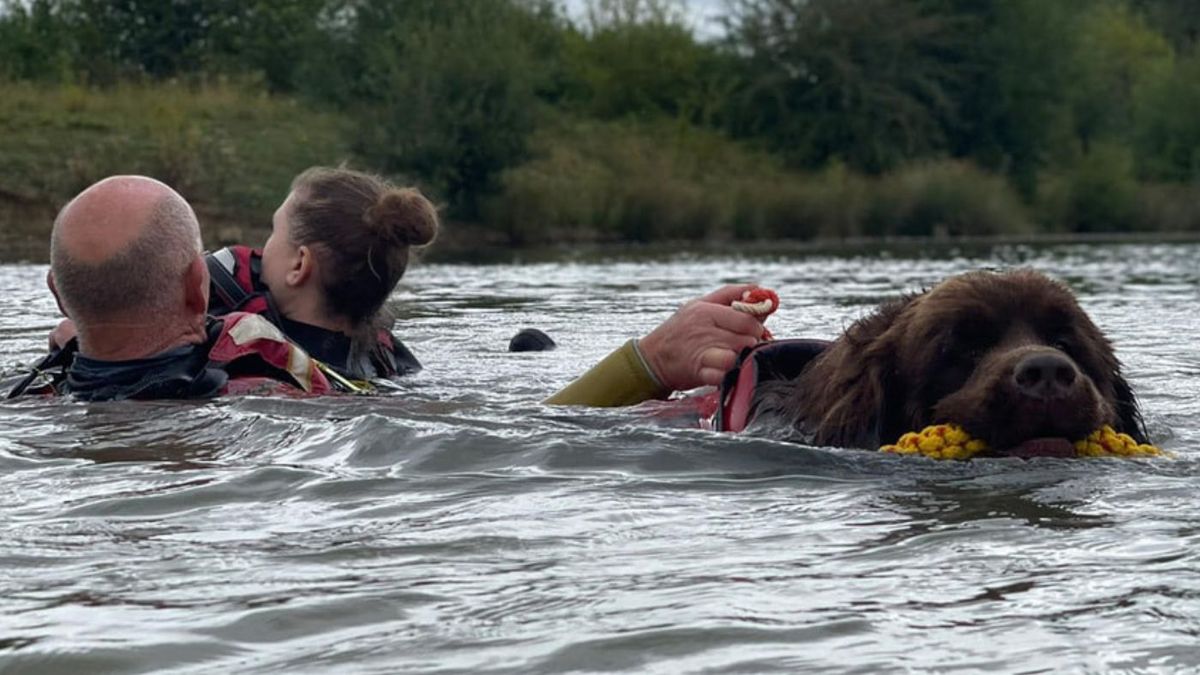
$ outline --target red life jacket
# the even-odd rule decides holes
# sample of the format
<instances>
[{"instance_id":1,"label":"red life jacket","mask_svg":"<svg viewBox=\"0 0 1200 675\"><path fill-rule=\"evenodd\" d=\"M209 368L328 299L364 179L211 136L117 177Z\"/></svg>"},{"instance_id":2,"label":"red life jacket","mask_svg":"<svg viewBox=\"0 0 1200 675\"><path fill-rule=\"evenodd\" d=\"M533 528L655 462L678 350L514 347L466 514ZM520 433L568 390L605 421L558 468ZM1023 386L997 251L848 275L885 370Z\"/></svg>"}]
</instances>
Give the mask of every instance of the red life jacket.
<instances>
[{"instance_id":1,"label":"red life jacket","mask_svg":"<svg viewBox=\"0 0 1200 675\"><path fill-rule=\"evenodd\" d=\"M407 347L387 330L379 330L375 344L363 354L351 355L349 340L340 334L319 327L290 320L279 314L268 288L261 280L262 251L244 246L230 246L205 255L211 281L209 313L217 317L235 310L260 314L285 331L288 336L343 377L352 380L373 380L379 378L393 378L422 370L421 364Z\"/></svg>"},{"instance_id":2,"label":"red life jacket","mask_svg":"<svg viewBox=\"0 0 1200 675\"><path fill-rule=\"evenodd\" d=\"M278 328L258 314L235 312L220 318L221 329L208 352L209 363L220 367L231 375L222 391L222 395L281 395L316 396L334 393L334 388L305 351L288 340Z\"/></svg>"},{"instance_id":3,"label":"red life jacket","mask_svg":"<svg viewBox=\"0 0 1200 675\"><path fill-rule=\"evenodd\" d=\"M243 246L230 246L209 254L205 258L210 273L211 287L209 313L217 316L236 311L265 315L278 325L277 315L269 296L269 291L261 281L262 250Z\"/></svg>"}]
</instances>

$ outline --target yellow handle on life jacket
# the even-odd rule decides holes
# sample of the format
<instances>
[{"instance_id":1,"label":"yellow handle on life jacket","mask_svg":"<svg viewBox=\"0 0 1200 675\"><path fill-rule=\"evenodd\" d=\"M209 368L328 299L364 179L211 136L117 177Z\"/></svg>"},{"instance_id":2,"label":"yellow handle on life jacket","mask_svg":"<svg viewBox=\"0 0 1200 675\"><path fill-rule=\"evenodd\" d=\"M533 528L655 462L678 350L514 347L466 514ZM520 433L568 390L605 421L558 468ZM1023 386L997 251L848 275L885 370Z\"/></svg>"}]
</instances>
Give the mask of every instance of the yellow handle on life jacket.
<instances>
[{"instance_id":1,"label":"yellow handle on life jacket","mask_svg":"<svg viewBox=\"0 0 1200 675\"><path fill-rule=\"evenodd\" d=\"M325 363L314 358L313 361L317 367L335 387L342 391L358 395L369 395L375 393L375 387L369 381L359 381L351 380L343 376L332 367Z\"/></svg>"}]
</instances>

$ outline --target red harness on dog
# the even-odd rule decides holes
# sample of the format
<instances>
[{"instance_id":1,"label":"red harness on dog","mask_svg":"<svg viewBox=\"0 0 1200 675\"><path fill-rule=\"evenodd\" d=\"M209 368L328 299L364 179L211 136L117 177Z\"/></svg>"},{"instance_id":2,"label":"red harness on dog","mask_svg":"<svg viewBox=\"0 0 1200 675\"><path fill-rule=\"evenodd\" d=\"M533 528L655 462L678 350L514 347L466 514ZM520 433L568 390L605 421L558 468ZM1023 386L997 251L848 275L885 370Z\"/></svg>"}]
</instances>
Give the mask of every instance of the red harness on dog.
<instances>
[{"instance_id":1,"label":"red harness on dog","mask_svg":"<svg viewBox=\"0 0 1200 675\"><path fill-rule=\"evenodd\" d=\"M752 419L758 388L764 382L793 379L799 376L805 367L828 347L831 342L814 339L786 339L764 342L743 350L733 368L728 371L714 396L715 400L709 405L713 411L710 428L720 431L739 432L744 430Z\"/></svg>"}]
</instances>

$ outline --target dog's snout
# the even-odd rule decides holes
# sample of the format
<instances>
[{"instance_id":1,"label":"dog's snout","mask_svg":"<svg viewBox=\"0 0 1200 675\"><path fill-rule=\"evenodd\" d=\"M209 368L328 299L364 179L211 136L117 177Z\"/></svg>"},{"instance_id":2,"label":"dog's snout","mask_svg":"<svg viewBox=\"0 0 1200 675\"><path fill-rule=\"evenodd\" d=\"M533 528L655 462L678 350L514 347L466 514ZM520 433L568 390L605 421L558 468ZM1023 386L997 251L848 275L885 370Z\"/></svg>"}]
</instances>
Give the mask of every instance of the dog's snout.
<instances>
[{"instance_id":1,"label":"dog's snout","mask_svg":"<svg viewBox=\"0 0 1200 675\"><path fill-rule=\"evenodd\" d=\"M1067 357L1057 354L1043 354L1030 355L1018 362L1014 370L1013 378L1017 388L1022 394L1033 398L1046 399L1060 398L1070 393L1077 379L1078 372L1074 364Z\"/></svg>"}]
</instances>

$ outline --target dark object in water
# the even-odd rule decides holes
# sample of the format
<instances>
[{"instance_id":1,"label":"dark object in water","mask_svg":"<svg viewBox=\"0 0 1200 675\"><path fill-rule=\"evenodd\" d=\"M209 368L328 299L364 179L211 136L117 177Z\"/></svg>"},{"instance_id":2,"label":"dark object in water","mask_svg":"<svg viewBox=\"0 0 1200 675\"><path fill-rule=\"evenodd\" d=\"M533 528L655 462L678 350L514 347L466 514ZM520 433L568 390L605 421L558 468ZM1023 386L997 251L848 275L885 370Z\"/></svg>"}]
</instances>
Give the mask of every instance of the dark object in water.
<instances>
[{"instance_id":1,"label":"dark object in water","mask_svg":"<svg viewBox=\"0 0 1200 675\"><path fill-rule=\"evenodd\" d=\"M509 352L547 351L555 349L557 345L554 340L541 330L534 328L525 328L520 331L510 340L509 347Z\"/></svg>"}]
</instances>

